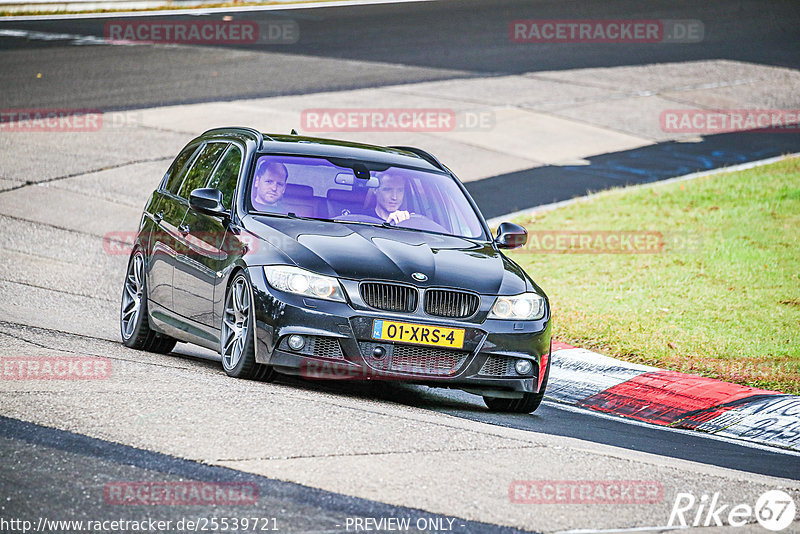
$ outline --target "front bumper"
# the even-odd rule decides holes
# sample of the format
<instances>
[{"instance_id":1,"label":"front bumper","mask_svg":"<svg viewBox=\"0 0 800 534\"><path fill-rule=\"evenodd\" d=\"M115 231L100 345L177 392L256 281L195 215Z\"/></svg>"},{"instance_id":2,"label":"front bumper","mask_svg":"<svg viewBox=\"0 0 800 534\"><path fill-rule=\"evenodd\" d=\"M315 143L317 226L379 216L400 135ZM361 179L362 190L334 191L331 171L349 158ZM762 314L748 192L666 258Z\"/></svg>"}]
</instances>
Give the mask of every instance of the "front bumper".
<instances>
[{"instance_id":1,"label":"front bumper","mask_svg":"<svg viewBox=\"0 0 800 534\"><path fill-rule=\"evenodd\" d=\"M467 321L428 316L421 312L411 314L386 312L369 308L357 298L357 282L344 290L352 298L350 303L334 302L308 298L273 290L266 282L262 268L250 268L250 276L253 286L256 315L256 362L273 366L279 372L315 379L387 380L466 390L479 394L514 397L539 391L540 377L547 370L540 367L543 360L547 366L551 334L549 315L538 321L509 321L484 319L493 299L488 297L475 317ZM436 326L465 329L464 348L460 351L444 348L374 340L371 336L373 319L384 319ZM293 334L303 335L306 345L298 350L291 350L286 339ZM516 372L514 364L521 359L531 361L532 371L522 376Z\"/></svg>"}]
</instances>

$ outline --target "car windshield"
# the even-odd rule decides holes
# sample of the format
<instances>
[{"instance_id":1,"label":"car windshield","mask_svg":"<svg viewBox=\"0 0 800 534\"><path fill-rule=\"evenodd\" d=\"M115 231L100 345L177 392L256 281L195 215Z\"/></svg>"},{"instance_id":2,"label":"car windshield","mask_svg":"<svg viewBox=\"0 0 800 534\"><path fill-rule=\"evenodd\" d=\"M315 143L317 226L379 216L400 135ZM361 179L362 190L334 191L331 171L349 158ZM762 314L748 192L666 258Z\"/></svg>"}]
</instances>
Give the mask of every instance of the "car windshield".
<instances>
[{"instance_id":1,"label":"car windshield","mask_svg":"<svg viewBox=\"0 0 800 534\"><path fill-rule=\"evenodd\" d=\"M367 162L316 157L272 155L258 157L248 196L251 210L256 212L337 221L389 226L484 240L485 234L476 212L455 181L448 175L414 169Z\"/></svg>"}]
</instances>

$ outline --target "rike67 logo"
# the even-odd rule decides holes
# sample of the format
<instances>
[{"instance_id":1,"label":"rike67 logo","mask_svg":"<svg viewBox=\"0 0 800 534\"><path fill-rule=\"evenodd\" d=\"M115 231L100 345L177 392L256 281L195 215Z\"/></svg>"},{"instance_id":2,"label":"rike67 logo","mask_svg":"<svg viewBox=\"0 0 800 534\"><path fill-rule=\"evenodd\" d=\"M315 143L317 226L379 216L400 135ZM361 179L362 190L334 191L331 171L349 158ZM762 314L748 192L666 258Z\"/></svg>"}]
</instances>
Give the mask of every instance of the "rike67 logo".
<instances>
[{"instance_id":1,"label":"rike67 logo","mask_svg":"<svg viewBox=\"0 0 800 534\"><path fill-rule=\"evenodd\" d=\"M763 528L772 531L779 531L787 528L795 518L796 506L792 497L784 491L778 490L771 490L762 494L757 500L754 506L744 503L734 505L721 503L720 492L715 492L710 498L706 493L698 499L692 493L677 493L667 527L705 527L714 526L721 527L727 525L735 527L741 527L756 520Z\"/></svg>"}]
</instances>

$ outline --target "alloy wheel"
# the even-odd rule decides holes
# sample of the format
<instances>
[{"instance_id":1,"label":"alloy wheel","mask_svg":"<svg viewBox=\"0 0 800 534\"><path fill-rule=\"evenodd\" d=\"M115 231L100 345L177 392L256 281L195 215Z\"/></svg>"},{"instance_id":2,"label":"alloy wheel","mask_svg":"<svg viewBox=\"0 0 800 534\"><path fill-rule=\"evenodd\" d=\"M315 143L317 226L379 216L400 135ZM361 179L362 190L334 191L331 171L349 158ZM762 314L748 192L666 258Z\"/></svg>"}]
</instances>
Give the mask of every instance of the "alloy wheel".
<instances>
[{"instance_id":1,"label":"alloy wheel","mask_svg":"<svg viewBox=\"0 0 800 534\"><path fill-rule=\"evenodd\" d=\"M136 327L141 309L144 289L144 258L140 253L136 253L129 265L125 281L121 310L121 327L122 333L125 339L130 338Z\"/></svg>"},{"instance_id":2,"label":"alloy wheel","mask_svg":"<svg viewBox=\"0 0 800 534\"><path fill-rule=\"evenodd\" d=\"M223 335L222 354L223 364L226 369L233 369L240 362L246 343L250 317L250 291L245 277L239 277L233 283L226 299L223 317Z\"/></svg>"}]
</instances>

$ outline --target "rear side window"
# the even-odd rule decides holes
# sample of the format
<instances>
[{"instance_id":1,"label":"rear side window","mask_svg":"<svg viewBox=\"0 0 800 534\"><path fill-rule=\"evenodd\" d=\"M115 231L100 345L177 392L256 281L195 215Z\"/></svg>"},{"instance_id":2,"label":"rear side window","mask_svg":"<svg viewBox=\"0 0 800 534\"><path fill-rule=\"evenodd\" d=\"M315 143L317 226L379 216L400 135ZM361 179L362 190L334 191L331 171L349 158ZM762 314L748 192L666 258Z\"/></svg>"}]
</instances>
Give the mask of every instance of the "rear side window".
<instances>
[{"instance_id":1,"label":"rear side window","mask_svg":"<svg viewBox=\"0 0 800 534\"><path fill-rule=\"evenodd\" d=\"M191 191L204 186L211 172L227 146L227 143L208 143L196 159L186 176L180 189L179 197L188 199Z\"/></svg>"},{"instance_id":2,"label":"rear side window","mask_svg":"<svg viewBox=\"0 0 800 534\"><path fill-rule=\"evenodd\" d=\"M172 194L176 194L179 187L185 174L186 165L199 146L196 144L187 147L182 151L174 161L167 173L163 187L163 189L172 193Z\"/></svg>"},{"instance_id":3,"label":"rear side window","mask_svg":"<svg viewBox=\"0 0 800 534\"><path fill-rule=\"evenodd\" d=\"M210 180L207 187L219 189L223 194L223 204L226 209L230 209L235 188L237 183L242 161L242 152L236 145L232 145L226 153Z\"/></svg>"}]
</instances>

